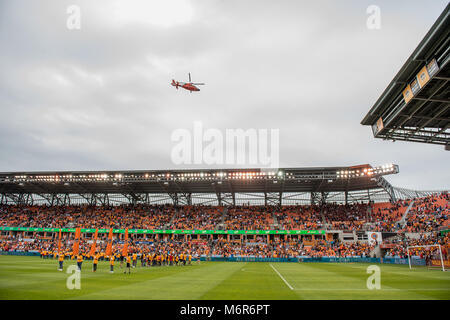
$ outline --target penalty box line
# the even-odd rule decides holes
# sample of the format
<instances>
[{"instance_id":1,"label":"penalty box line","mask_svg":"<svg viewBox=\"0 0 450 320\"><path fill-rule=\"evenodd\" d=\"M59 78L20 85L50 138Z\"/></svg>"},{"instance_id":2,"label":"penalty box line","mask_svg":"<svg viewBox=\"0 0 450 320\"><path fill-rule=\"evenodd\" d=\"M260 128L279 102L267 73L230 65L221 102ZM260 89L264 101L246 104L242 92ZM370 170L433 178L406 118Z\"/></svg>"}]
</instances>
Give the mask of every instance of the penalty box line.
<instances>
[{"instance_id":1,"label":"penalty box line","mask_svg":"<svg viewBox=\"0 0 450 320\"><path fill-rule=\"evenodd\" d=\"M376 290L370 290L367 288L300 288L302 289L293 288L287 281L271 263L269 264L271 267L283 281L289 288L290 290L301 291L369 291L367 292L374 291L372 292L379 291L434 291L450 291L450 289L448 288L407 288L403 289L399 288L387 288Z\"/></svg>"},{"instance_id":2,"label":"penalty box line","mask_svg":"<svg viewBox=\"0 0 450 320\"><path fill-rule=\"evenodd\" d=\"M271 263L269 264L271 267L283 281L290 289L291 290L295 290L287 281L278 271Z\"/></svg>"}]
</instances>

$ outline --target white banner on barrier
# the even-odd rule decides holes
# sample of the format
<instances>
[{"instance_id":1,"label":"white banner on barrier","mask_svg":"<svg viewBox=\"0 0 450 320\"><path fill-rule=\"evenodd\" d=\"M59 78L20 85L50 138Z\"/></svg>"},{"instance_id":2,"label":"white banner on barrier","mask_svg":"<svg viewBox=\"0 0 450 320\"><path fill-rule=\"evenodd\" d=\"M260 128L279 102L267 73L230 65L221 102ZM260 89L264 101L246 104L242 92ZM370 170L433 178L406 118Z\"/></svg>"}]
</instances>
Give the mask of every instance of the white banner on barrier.
<instances>
[{"instance_id":1,"label":"white banner on barrier","mask_svg":"<svg viewBox=\"0 0 450 320\"><path fill-rule=\"evenodd\" d=\"M376 244L380 244L382 241L382 236L381 232L367 232L369 244L372 245Z\"/></svg>"}]
</instances>

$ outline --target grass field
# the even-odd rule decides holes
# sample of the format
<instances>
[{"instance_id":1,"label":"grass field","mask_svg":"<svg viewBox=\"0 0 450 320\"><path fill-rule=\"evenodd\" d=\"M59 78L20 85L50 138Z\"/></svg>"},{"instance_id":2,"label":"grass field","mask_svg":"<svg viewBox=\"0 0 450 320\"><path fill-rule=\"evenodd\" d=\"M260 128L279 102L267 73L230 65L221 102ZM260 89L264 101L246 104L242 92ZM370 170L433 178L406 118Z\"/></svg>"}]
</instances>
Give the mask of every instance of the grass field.
<instances>
[{"instance_id":1,"label":"grass field","mask_svg":"<svg viewBox=\"0 0 450 320\"><path fill-rule=\"evenodd\" d=\"M97 273L92 273L92 262L84 261L81 276L81 290L70 290L66 288L66 280L69 275L65 272L67 267L75 262L66 260L64 264L64 272L57 271L57 260L44 260L37 257L11 256L0 256L0 299L171 299L331 299L450 299L450 273L437 270L429 270L423 267L410 270L405 265L379 265L381 269L381 290L368 290L366 286L367 277L371 276L365 272L369 264L299 263L217 262L203 262L199 265L183 266L140 268L132 269L132 274L123 274L123 270L116 263L114 275L109 273L109 266L107 262L100 262Z\"/></svg>"}]
</instances>

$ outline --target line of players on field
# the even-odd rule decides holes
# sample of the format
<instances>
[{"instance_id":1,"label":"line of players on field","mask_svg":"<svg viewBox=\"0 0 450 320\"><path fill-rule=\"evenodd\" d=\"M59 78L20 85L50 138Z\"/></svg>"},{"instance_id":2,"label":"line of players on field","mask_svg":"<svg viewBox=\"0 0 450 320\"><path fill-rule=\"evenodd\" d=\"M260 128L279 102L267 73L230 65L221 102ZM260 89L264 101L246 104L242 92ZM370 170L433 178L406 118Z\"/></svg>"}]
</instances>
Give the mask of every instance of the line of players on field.
<instances>
[{"instance_id":1,"label":"line of players on field","mask_svg":"<svg viewBox=\"0 0 450 320\"><path fill-rule=\"evenodd\" d=\"M54 254L53 258L58 258L59 265L58 270L62 272L64 261L68 258L73 260L76 259L78 268L81 272L82 265L84 260L92 260L93 264L92 271L96 273L99 260L100 261L109 261L110 269L110 273L114 273L114 266L116 261L120 261L120 267L123 268L124 261L129 274L131 268L136 268L140 259L141 267L162 266L192 265L192 260L199 262L200 260L199 256L192 257L192 254L165 252L167 253L143 253L139 254L135 253L125 256L120 253L113 254L112 256L107 256L103 254L96 254L92 256L81 254L74 256L66 253ZM46 259L53 257L45 252L41 252L41 258Z\"/></svg>"}]
</instances>

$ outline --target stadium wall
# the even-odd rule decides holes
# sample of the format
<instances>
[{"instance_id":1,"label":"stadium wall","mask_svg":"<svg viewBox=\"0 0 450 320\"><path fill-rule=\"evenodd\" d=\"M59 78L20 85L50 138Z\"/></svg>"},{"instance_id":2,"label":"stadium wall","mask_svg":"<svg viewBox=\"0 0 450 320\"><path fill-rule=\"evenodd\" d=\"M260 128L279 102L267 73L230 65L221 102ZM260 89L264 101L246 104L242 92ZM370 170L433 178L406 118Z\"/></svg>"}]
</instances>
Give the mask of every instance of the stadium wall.
<instances>
[{"instance_id":1,"label":"stadium wall","mask_svg":"<svg viewBox=\"0 0 450 320\"><path fill-rule=\"evenodd\" d=\"M399 264L408 265L408 259L398 258L394 257L384 258L353 257L344 258L332 257L303 257L281 258L269 258L242 256L227 257L217 256L213 256L209 257L201 257L201 261L215 261L238 262L306 262L304 263L312 262L335 263L372 263ZM425 266L425 260L418 257L412 257L412 265L421 265Z\"/></svg>"}]
</instances>

